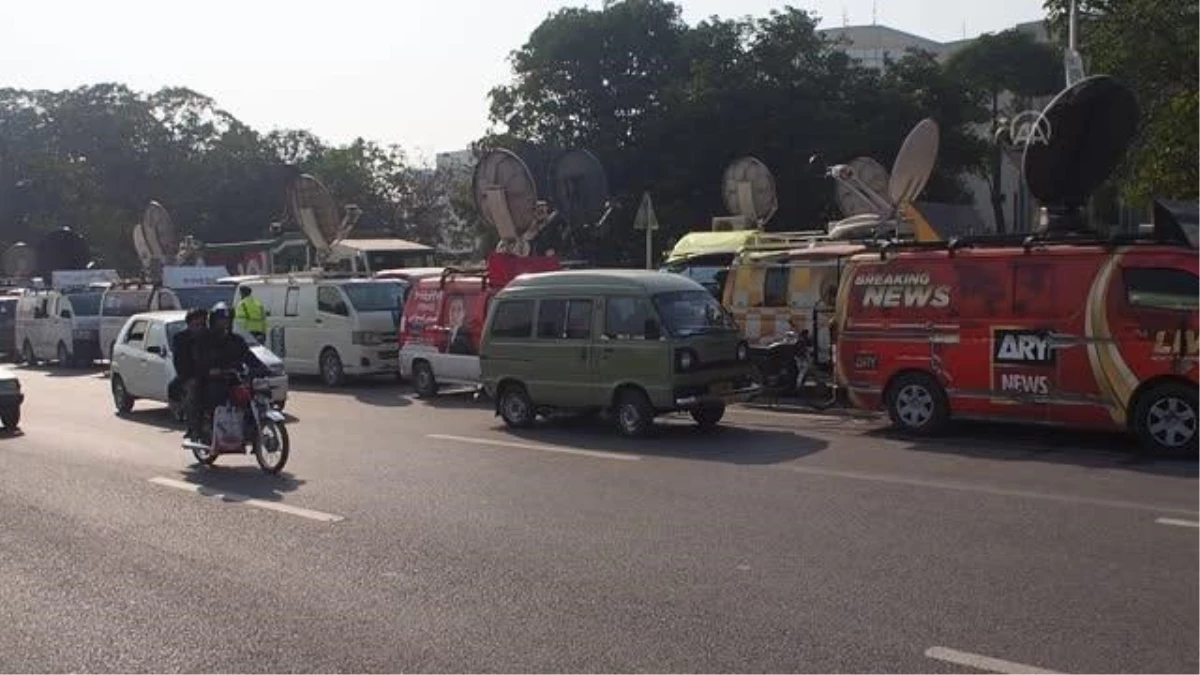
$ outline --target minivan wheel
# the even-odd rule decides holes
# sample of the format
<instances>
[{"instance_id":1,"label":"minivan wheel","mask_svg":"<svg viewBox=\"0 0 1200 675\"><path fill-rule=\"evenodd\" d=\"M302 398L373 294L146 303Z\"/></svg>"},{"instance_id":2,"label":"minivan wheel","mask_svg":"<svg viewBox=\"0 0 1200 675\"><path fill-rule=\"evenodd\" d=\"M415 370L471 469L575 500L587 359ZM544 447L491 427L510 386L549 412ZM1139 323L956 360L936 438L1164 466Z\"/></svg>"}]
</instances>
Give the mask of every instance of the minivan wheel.
<instances>
[{"instance_id":1,"label":"minivan wheel","mask_svg":"<svg viewBox=\"0 0 1200 675\"><path fill-rule=\"evenodd\" d=\"M645 393L636 389L628 389L621 393L618 399L614 416L618 429L622 435L630 437L641 437L647 435L652 428L655 415L654 409Z\"/></svg>"},{"instance_id":2,"label":"minivan wheel","mask_svg":"<svg viewBox=\"0 0 1200 675\"><path fill-rule=\"evenodd\" d=\"M1200 414L1197 404L1197 392L1195 388L1176 383L1168 383L1156 387L1140 397L1133 414L1133 424L1143 448L1155 454L1177 457L1193 457L1197 455L1200 436L1197 432L1197 425Z\"/></svg>"},{"instance_id":3,"label":"minivan wheel","mask_svg":"<svg viewBox=\"0 0 1200 675\"><path fill-rule=\"evenodd\" d=\"M21 412L19 407L14 406L8 408L0 409L0 421L6 429L11 431L17 429L20 422Z\"/></svg>"},{"instance_id":4,"label":"minivan wheel","mask_svg":"<svg viewBox=\"0 0 1200 675\"><path fill-rule=\"evenodd\" d=\"M516 384L510 384L505 386L500 394L498 404L500 415L508 426L514 428L527 428L533 425L536 419L536 411L533 403L523 386Z\"/></svg>"},{"instance_id":5,"label":"minivan wheel","mask_svg":"<svg viewBox=\"0 0 1200 675\"><path fill-rule=\"evenodd\" d=\"M339 386L343 384L345 376L342 362L336 350L332 349L328 349L321 354L320 365L320 372L322 380L327 386Z\"/></svg>"},{"instance_id":6,"label":"minivan wheel","mask_svg":"<svg viewBox=\"0 0 1200 675\"><path fill-rule=\"evenodd\" d=\"M934 435L943 428L950 414L945 392L939 383L930 375L923 373L906 373L897 378L888 389L886 396L887 409L893 425L907 432L923 435Z\"/></svg>"},{"instance_id":7,"label":"minivan wheel","mask_svg":"<svg viewBox=\"0 0 1200 675\"><path fill-rule=\"evenodd\" d=\"M724 404L719 404L690 410L690 414L694 421L703 429L707 429L715 427L721 420L725 414L726 408Z\"/></svg>"},{"instance_id":8,"label":"minivan wheel","mask_svg":"<svg viewBox=\"0 0 1200 675\"><path fill-rule=\"evenodd\" d=\"M134 403L134 399L128 392L120 375L113 374L111 381L111 388L114 404L119 414L127 414L132 410Z\"/></svg>"},{"instance_id":9,"label":"minivan wheel","mask_svg":"<svg viewBox=\"0 0 1200 675\"><path fill-rule=\"evenodd\" d=\"M431 367L427 362L421 361L414 364L413 369L413 385L418 397L423 398L432 398L436 396L438 388L435 376Z\"/></svg>"},{"instance_id":10,"label":"minivan wheel","mask_svg":"<svg viewBox=\"0 0 1200 675\"><path fill-rule=\"evenodd\" d=\"M57 353L56 355L59 368L66 368L72 365L72 358L64 343L60 342L57 347Z\"/></svg>"}]
</instances>

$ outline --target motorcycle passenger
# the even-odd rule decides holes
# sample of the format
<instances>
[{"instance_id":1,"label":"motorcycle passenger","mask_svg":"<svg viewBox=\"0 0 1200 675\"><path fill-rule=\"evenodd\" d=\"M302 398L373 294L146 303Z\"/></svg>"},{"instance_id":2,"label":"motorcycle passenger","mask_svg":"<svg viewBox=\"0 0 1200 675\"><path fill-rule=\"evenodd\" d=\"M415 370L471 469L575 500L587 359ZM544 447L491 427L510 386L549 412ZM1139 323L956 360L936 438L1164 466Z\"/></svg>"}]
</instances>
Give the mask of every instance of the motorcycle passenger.
<instances>
[{"instance_id":1,"label":"motorcycle passenger","mask_svg":"<svg viewBox=\"0 0 1200 675\"><path fill-rule=\"evenodd\" d=\"M247 366L253 372L260 370L261 366L250 350L245 340L231 330L231 317L227 305L222 302L216 304L209 313L209 325L203 339L197 342L196 359L196 368L202 379L202 390L205 395L205 413L210 413L225 400L229 389L228 372L242 365Z\"/></svg>"},{"instance_id":2,"label":"motorcycle passenger","mask_svg":"<svg viewBox=\"0 0 1200 675\"><path fill-rule=\"evenodd\" d=\"M176 334L172 341L172 356L176 377L169 387L169 398L180 401L184 413L187 426L186 438L193 440L197 438L200 425L200 404L198 372L196 368L196 344L203 339L202 335L207 329L208 311L200 308L196 308L188 311L185 317L185 329Z\"/></svg>"}]
</instances>

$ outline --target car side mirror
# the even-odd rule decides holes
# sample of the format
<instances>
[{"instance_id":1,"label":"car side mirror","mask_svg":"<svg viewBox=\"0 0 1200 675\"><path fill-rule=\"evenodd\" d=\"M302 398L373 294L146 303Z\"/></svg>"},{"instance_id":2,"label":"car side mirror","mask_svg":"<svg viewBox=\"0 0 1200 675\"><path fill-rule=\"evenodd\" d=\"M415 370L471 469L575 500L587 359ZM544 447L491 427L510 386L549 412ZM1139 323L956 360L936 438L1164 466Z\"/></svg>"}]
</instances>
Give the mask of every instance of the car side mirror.
<instances>
[{"instance_id":1,"label":"car side mirror","mask_svg":"<svg viewBox=\"0 0 1200 675\"><path fill-rule=\"evenodd\" d=\"M657 322L653 319L646 319L644 323L644 338L647 340L657 340L661 339L661 329Z\"/></svg>"}]
</instances>

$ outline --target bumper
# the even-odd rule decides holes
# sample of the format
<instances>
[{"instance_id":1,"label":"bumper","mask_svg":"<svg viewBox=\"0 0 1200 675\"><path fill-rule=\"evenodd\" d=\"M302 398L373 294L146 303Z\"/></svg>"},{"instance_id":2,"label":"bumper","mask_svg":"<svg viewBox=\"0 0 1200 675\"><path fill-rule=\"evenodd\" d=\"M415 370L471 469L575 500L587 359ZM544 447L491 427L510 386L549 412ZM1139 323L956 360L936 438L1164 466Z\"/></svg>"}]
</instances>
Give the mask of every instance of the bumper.
<instances>
[{"instance_id":1,"label":"bumper","mask_svg":"<svg viewBox=\"0 0 1200 675\"><path fill-rule=\"evenodd\" d=\"M10 408L19 407L22 405L25 398L23 393L5 393L0 395L0 408Z\"/></svg>"},{"instance_id":2,"label":"bumper","mask_svg":"<svg viewBox=\"0 0 1200 675\"><path fill-rule=\"evenodd\" d=\"M761 386L755 383L747 386L720 393L708 393L697 395L675 397L675 406L680 409L690 409L744 402L748 401L760 394L762 390Z\"/></svg>"}]
</instances>

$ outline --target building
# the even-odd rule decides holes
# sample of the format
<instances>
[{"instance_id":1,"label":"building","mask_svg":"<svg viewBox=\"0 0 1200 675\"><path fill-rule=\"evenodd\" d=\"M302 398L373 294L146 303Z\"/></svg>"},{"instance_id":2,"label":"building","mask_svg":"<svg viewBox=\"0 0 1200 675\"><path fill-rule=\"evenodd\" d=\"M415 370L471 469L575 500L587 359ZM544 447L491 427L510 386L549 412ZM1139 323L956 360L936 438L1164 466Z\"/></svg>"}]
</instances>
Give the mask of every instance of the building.
<instances>
[{"instance_id":1,"label":"building","mask_svg":"<svg viewBox=\"0 0 1200 675\"><path fill-rule=\"evenodd\" d=\"M883 71L889 62L899 60L910 48L931 52L942 61L973 42L974 38L943 43L882 25L861 25L825 29L820 32L837 46L866 67ZM1036 222L1036 207L1021 178L1018 156L1006 155L1002 162L1001 177L1001 189L1004 201L1003 210L1008 231L1028 231ZM996 230L996 220L991 203L989 180L983 176L968 174L963 181L973 196L975 208L985 226L992 230ZM1032 21L1015 25L1017 30L1031 34L1040 42L1050 42L1051 38L1043 21ZM1012 97L1004 96L1000 99L1001 109L1011 114L1021 111L1012 110ZM993 133L990 125L979 125L973 130L990 139ZM1050 102L1051 96L1032 101L1034 109L1040 109Z\"/></svg>"},{"instance_id":2,"label":"building","mask_svg":"<svg viewBox=\"0 0 1200 675\"><path fill-rule=\"evenodd\" d=\"M448 171L458 174L463 173L470 174L476 164L476 159L473 152L468 149L436 153L435 168L439 171Z\"/></svg>"}]
</instances>

